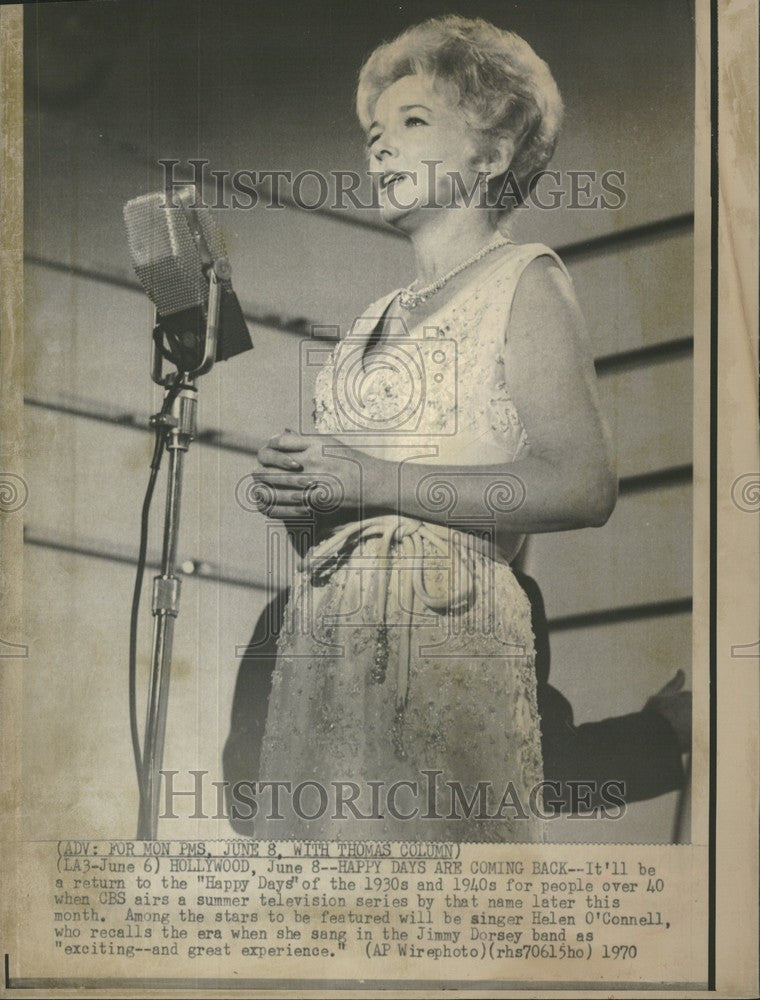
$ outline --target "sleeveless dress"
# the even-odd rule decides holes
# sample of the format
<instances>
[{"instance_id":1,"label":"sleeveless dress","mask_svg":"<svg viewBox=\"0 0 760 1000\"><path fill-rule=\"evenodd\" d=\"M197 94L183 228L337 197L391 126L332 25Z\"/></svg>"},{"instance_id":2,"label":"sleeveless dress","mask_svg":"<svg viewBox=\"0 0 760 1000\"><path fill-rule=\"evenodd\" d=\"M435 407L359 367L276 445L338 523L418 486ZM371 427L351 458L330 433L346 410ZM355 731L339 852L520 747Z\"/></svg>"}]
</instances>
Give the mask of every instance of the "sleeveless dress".
<instances>
[{"instance_id":1,"label":"sleeveless dress","mask_svg":"<svg viewBox=\"0 0 760 1000\"><path fill-rule=\"evenodd\" d=\"M530 604L508 564L523 540L518 537L506 552L495 543L493 516L523 500L518 477L478 474L478 465L515 462L531 447L506 385L520 373L505 372L502 356L514 292L525 266L539 256L556 254L542 244L509 245L495 253L493 263L420 325L392 323L384 344L365 356L368 341L396 292L373 303L318 373L315 396L315 427L354 448L399 463L410 461L431 465L419 484L417 500L437 516L431 522L394 514L371 516L342 527L311 549L295 576L279 640L261 757L261 780L290 782L290 792L278 796L277 814L261 797L253 831L259 839L533 842L543 840L540 788L543 776ZM458 515L458 478L436 472L436 465L469 465L468 478L482 481L485 516L480 524Z\"/></svg>"}]
</instances>

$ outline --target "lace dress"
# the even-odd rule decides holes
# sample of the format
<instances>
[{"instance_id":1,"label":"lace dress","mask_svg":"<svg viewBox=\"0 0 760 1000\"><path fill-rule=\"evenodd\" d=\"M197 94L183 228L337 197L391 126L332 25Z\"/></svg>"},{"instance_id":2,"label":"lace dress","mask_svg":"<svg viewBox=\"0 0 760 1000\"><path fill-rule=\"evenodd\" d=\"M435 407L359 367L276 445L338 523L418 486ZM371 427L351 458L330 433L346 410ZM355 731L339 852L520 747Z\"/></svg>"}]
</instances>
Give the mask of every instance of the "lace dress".
<instances>
[{"instance_id":1,"label":"lace dress","mask_svg":"<svg viewBox=\"0 0 760 1000\"><path fill-rule=\"evenodd\" d=\"M383 346L365 356L366 344L396 292L373 303L318 374L314 404L317 431L338 437L353 448L399 462L407 460L431 465L418 488L418 502L436 516L428 522L398 515L371 516L341 528L311 550L296 575L281 632L262 749L261 780L290 782L290 792L279 795L277 819L261 800L254 834L262 839L405 840L532 842L543 839L539 784L543 778L530 605L508 565L523 540L516 537L510 551L496 548L493 515L522 502L518 478L478 474L478 465L512 462L531 447L506 387L519 373L504 372L503 350L513 296L522 271L533 258L554 253L542 244L511 245L499 251L492 264L419 327L390 329ZM478 523L459 517L457 479L435 471L441 464L473 466L468 478L481 478L486 516Z\"/></svg>"}]
</instances>

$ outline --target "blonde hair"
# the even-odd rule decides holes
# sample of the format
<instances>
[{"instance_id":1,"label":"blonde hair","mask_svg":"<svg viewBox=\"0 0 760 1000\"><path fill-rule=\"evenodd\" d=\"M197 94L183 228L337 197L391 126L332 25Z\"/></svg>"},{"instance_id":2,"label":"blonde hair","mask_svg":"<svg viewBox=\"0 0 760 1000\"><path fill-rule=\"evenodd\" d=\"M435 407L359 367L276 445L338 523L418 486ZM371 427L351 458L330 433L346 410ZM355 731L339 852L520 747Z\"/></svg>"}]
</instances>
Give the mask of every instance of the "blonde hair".
<instances>
[{"instance_id":1,"label":"blonde hair","mask_svg":"<svg viewBox=\"0 0 760 1000\"><path fill-rule=\"evenodd\" d=\"M356 104L358 117L365 130L369 127L378 96L398 79L408 75L423 75L454 87L458 94L460 107L470 125L478 131L487 143L507 137L515 146L509 170L523 198L530 191L549 162L556 146L563 113L562 99L548 66L523 39L484 20L450 15L427 20L408 29L391 41L380 45L367 59L359 74ZM499 209L505 213L514 208L514 202Z\"/></svg>"}]
</instances>

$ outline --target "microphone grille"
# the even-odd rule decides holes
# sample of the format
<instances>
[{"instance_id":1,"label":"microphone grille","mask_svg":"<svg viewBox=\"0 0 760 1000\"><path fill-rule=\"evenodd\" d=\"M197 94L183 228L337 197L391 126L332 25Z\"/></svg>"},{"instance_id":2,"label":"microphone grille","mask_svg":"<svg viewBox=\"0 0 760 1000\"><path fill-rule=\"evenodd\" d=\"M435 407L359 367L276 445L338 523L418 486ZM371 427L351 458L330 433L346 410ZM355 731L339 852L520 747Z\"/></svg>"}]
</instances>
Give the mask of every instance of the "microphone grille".
<instances>
[{"instance_id":1,"label":"microphone grille","mask_svg":"<svg viewBox=\"0 0 760 1000\"><path fill-rule=\"evenodd\" d=\"M141 284L161 315L167 316L205 303L208 295L208 284L203 268L202 249L193 237L186 212L182 207L172 205L164 193L154 193L132 199L124 207L124 216L130 253L135 271ZM198 219L203 235L216 229L209 217L205 224Z\"/></svg>"},{"instance_id":2,"label":"microphone grille","mask_svg":"<svg viewBox=\"0 0 760 1000\"><path fill-rule=\"evenodd\" d=\"M227 250L221 229L213 217L209 207L200 206L193 211L202 241L204 242L210 257L214 261L227 257ZM191 189L195 194L195 188Z\"/></svg>"}]
</instances>

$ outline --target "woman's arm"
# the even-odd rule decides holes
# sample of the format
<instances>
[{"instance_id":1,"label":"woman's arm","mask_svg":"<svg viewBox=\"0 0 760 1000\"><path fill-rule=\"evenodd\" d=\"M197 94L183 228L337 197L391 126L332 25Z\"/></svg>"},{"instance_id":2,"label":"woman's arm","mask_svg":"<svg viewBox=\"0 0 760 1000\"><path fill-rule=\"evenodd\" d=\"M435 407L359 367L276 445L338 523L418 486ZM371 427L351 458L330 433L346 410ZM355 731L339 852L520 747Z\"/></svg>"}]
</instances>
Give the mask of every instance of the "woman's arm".
<instances>
[{"instance_id":1,"label":"woman's arm","mask_svg":"<svg viewBox=\"0 0 760 1000\"><path fill-rule=\"evenodd\" d=\"M609 442L598 403L594 369L585 328L570 282L555 263L540 257L526 267L515 293L504 356L507 386L527 434L530 453L514 462L484 466L453 466L393 462L349 448L338 440L322 438L312 441L289 433L273 441L259 456L260 466L253 475L278 491L273 516L283 516L303 505L303 490L310 483L326 478L339 483L344 495L341 512L354 517L389 511L429 521L448 522L447 512L437 511L421 500L421 481L433 473L438 483L450 479L457 492L456 521L495 519L496 535L546 532L604 524L615 506L617 485ZM496 509L485 502L483 481L503 482L516 501ZM277 470L291 469L285 477Z\"/></svg>"},{"instance_id":2,"label":"woman's arm","mask_svg":"<svg viewBox=\"0 0 760 1000\"><path fill-rule=\"evenodd\" d=\"M467 466L435 466L436 481L444 481L449 474L458 494L457 512L477 518L489 513L483 499L483 479L503 480L514 496L513 508L497 513L499 528L512 533L545 532L605 524L615 506L617 486L609 439L600 410L596 387L596 378L585 325L569 280L555 263L546 257L534 260L526 268L516 290L504 356L507 387L525 429L530 448L528 454L514 462L478 467L478 476L467 476ZM431 474L431 466L408 462L400 470L400 507L405 514L430 519L431 511L418 500L420 479ZM367 466L368 492L383 507L393 507L391 463L379 461Z\"/></svg>"}]
</instances>

